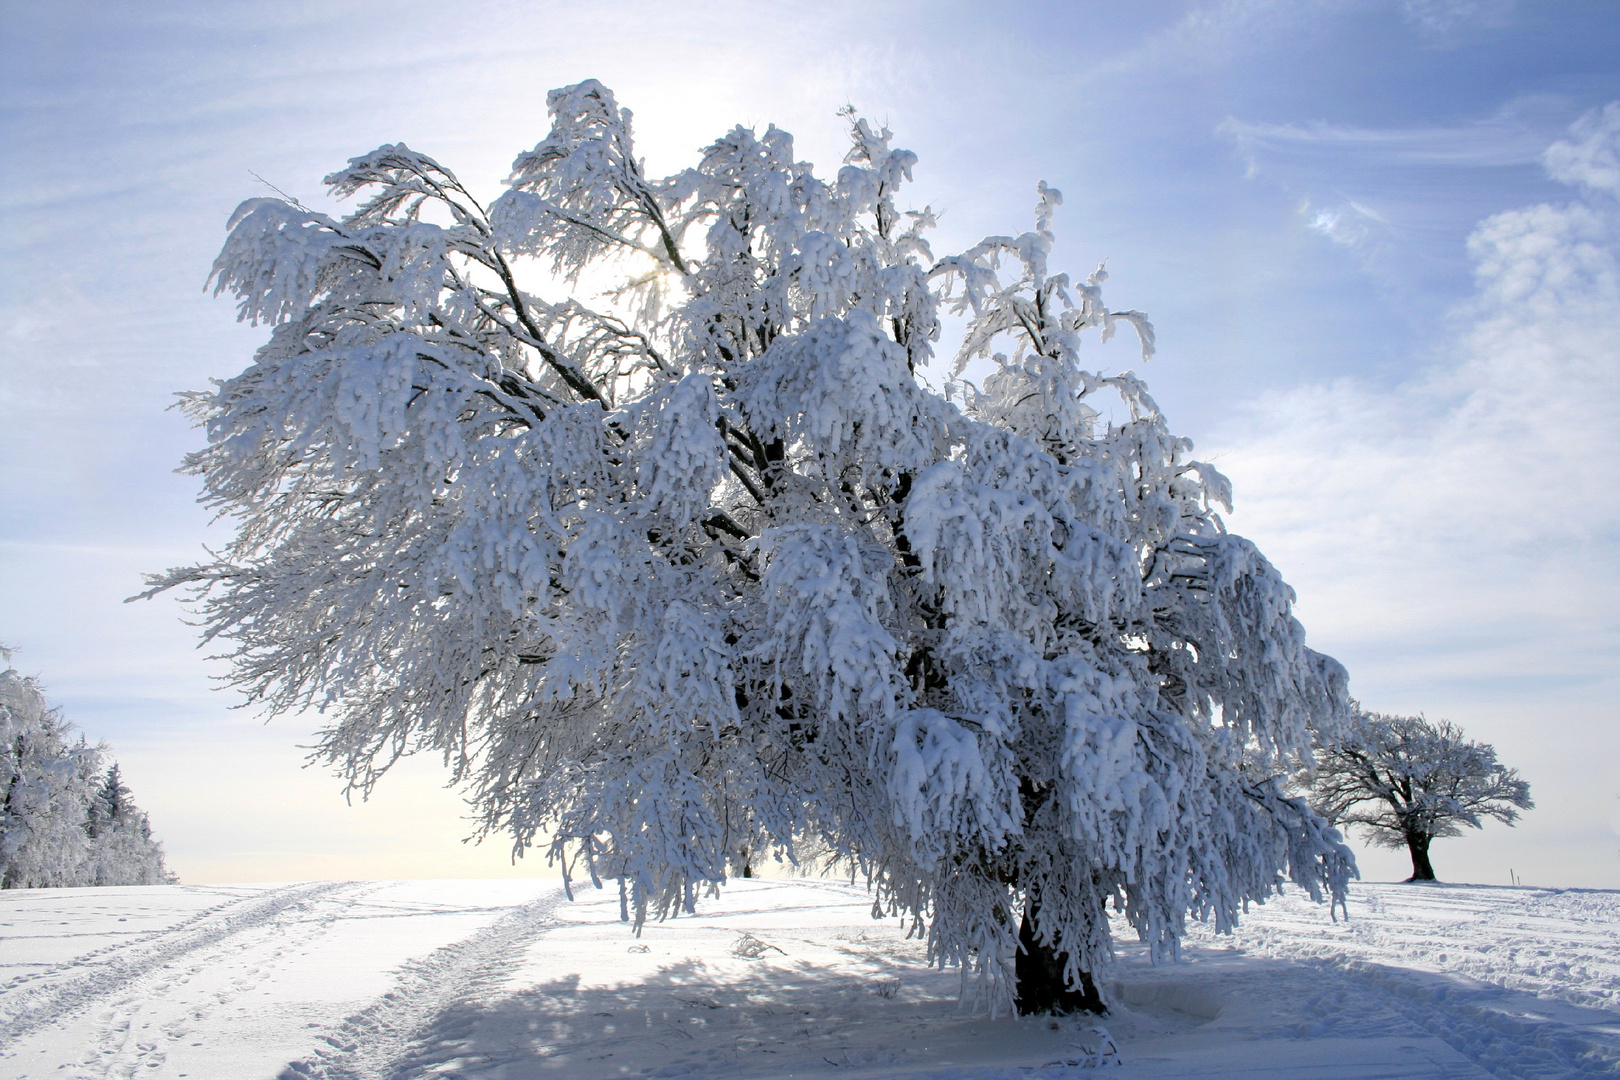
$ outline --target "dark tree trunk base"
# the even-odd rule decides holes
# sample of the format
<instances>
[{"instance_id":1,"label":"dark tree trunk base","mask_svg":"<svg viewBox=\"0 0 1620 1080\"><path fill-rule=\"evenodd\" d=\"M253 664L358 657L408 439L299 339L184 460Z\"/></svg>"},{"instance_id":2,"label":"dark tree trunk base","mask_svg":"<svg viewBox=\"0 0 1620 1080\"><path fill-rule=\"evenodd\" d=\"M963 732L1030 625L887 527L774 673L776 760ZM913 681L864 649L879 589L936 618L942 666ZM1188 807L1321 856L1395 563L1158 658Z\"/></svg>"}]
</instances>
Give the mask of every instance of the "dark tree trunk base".
<instances>
[{"instance_id":1,"label":"dark tree trunk base","mask_svg":"<svg viewBox=\"0 0 1620 1080\"><path fill-rule=\"evenodd\" d=\"M1020 950L1016 958L1016 1010L1021 1015L1045 1014L1064 1015L1075 1013L1104 1013L1105 1008L1098 990L1089 972L1081 972L1080 988L1069 988L1063 978L1067 955L1037 942L1030 914L1027 908L1020 926L1019 938Z\"/></svg>"},{"instance_id":2,"label":"dark tree trunk base","mask_svg":"<svg viewBox=\"0 0 1620 1080\"><path fill-rule=\"evenodd\" d=\"M1405 881L1408 883L1423 882L1433 882L1437 880L1428 854L1432 837L1419 834L1409 834L1406 838L1413 865L1413 875Z\"/></svg>"}]
</instances>

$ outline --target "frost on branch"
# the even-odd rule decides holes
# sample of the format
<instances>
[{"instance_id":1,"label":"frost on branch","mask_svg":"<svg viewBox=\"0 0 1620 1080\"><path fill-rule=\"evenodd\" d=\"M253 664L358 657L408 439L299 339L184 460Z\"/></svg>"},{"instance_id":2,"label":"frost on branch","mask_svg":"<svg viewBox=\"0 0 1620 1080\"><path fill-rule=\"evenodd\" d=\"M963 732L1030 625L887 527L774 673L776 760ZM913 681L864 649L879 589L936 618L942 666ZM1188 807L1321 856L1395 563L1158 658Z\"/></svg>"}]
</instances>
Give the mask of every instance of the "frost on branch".
<instances>
[{"instance_id":1,"label":"frost on branch","mask_svg":"<svg viewBox=\"0 0 1620 1080\"><path fill-rule=\"evenodd\" d=\"M242 373L185 401L209 441L187 459L211 506L237 521L237 539L213 561L153 578L153 589L192 587L212 638L233 643L236 684L274 711L319 706L330 719L318 752L363 792L403 753L436 752L470 791L485 830L544 847L571 875L618 882L627 919L670 914L761 860L831 859L874 885L877 910L910 917L938 963L962 965L968 999L1005 1011L1019 993L1019 943L1075 988L1105 986L1111 902L1160 956L1174 956L1188 913L1226 926L1286 880L1340 898L1353 865L1335 833L1276 786L1346 714L1344 671L1305 647L1288 588L1253 545L1224 531L1230 485L1171 431L1139 378L1084 369L1083 340L1132 325L1148 358L1153 330L1141 313L1106 306L1101 268L1079 284L1049 267L1059 192L1040 185L1033 229L936 259L926 239L934 213L903 208L916 157L850 113L851 150L831 183L796 158L787 132L732 128L676 176L648 178L633 150L630 114L597 82L551 93L552 126L486 208L442 164L397 143L354 159L328 182L360 207L340 221L271 200L245 203L214 273L247 319L273 322L271 338ZM939 340L941 304L968 318L948 398L917 380ZM1127 420L1103 423L1099 399L1122 401ZM598 297L564 294L594 282L622 281ZM992 369L978 386L959 379L975 359Z\"/></svg>"}]
</instances>

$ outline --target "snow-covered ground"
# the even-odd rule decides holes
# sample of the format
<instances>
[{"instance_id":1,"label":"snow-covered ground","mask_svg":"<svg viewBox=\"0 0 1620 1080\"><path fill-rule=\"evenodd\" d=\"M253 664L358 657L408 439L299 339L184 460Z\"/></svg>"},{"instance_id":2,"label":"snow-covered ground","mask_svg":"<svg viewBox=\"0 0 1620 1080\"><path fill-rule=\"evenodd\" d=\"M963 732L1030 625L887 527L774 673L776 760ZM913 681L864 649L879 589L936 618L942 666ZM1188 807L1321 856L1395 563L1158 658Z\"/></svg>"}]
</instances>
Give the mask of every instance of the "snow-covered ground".
<instances>
[{"instance_id":1,"label":"snow-covered ground","mask_svg":"<svg viewBox=\"0 0 1620 1080\"><path fill-rule=\"evenodd\" d=\"M771 1077L1054 1078L1063 1076L1340 1078L1620 1077L1620 892L1455 886L1356 885L1347 924L1293 895L1254 910L1235 939L1195 932L1183 964L1153 969L1135 945L1122 946L1113 1012L1103 1020L1123 1064L1095 1071L1071 1065L1101 1041L1090 1020L980 1019L956 1011L957 975L930 970L895 920L872 921L865 891L832 881L738 881L692 916L649 927L638 941L618 920L617 894L586 891L572 904L548 881L424 881L17 891L0 894L0 1076L23 1078L461 1078Z\"/></svg>"}]
</instances>

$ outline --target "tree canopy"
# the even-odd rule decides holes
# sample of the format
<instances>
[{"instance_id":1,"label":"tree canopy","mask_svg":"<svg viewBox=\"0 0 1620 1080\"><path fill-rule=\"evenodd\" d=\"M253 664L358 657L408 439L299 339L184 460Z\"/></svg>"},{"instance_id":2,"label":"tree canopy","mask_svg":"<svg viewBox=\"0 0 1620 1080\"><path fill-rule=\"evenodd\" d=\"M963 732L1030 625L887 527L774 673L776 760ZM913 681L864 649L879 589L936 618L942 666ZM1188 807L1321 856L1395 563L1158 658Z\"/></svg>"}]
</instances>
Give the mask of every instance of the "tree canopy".
<instances>
[{"instance_id":1,"label":"tree canopy","mask_svg":"<svg viewBox=\"0 0 1620 1080\"><path fill-rule=\"evenodd\" d=\"M1112 947L1104 906L1111 900L1158 956L1175 953L1188 912L1224 927L1286 879L1340 898L1354 863L1336 834L1278 784L1347 713L1344 669L1306 647L1288 587L1256 548L1223 527L1229 484L1173 433L1138 377L1082 368L1081 339L1134 327L1149 357L1154 333L1144 315L1104 304L1102 269L1079 281L1048 268L1059 192L1040 184L1032 229L940 258L929 247L932 211L901 208L916 158L851 111L849 155L830 181L796 158L787 132L734 127L675 176L650 178L633 151L631 113L590 80L549 94L550 133L516 159L504 193L485 205L446 166L401 144L381 146L326 178L333 195L360 199L342 219L269 197L242 203L211 279L271 335L245 371L183 399L208 439L185 463L237 534L216 560L153 577L151 590L192 587L211 639L230 639L235 684L275 712L317 707L331 717L317 751L363 793L404 753L439 753L470 792L486 832L507 832L518 852L540 842L570 875L617 881L627 919L669 914L760 859L832 859L874 885L877 911L911 917L937 963L962 965L966 990L997 1011L1014 1003L1020 938L1092 1004ZM944 310L967 322L942 395L918 376L933 362ZM961 377L975 360L991 369L979 386Z\"/></svg>"},{"instance_id":2,"label":"tree canopy","mask_svg":"<svg viewBox=\"0 0 1620 1080\"><path fill-rule=\"evenodd\" d=\"M1492 745L1468 741L1460 728L1448 721L1360 712L1346 734L1319 752L1315 772L1308 782L1313 807L1332 823L1363 827L1372 843L1389 848L1407 847L1413 861L1412 881L1436 880L1429 853L1434 838L1461 836L1461 827L1482 828L1485 817L1514 825L1519 810L1533 808L1528 785L1515 771L1499 763Z\"/></svg>"}]
</instances>

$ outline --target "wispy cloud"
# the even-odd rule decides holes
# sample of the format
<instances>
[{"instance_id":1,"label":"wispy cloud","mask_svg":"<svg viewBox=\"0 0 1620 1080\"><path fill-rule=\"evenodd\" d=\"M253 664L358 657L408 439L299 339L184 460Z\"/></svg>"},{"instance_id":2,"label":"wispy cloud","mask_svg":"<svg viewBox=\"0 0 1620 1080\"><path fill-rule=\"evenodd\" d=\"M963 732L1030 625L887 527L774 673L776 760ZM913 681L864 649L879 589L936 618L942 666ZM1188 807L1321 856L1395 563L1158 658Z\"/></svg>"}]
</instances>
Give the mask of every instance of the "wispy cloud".
<instances>
[{"instance_id":1,"label":"wispy cloud","mask_svg":"<svg viewBox=\"0 0 1620 1080\"><path fill-rule=\"evenodd\" d=\"M1376 226L1389 226L1388 220L1380 213L1352 200L1346 200L1335 206L1316 206L1308 199L1302 199L1298 207L1299 214L1306 219L1307 227L1341 245L1353 247L1363 246L1373 237Z\"/></svg>"},{"instance_id":2,"label":"wispy cloud","mask_svg":"<svg viewBox=\"0 0 1620 1080\"><path fill-rule=\"evenodd\" d=\"M1217 131L1236 142L1252 176L1280 161L1342 159L1351 154L1361 164L1389 166L1501 167L1537 164L1548 143L1545 135L1526 120L1524 102L1486 119L1465 125L1378 129L1317 122L1310 124L1278 124L1226 119Z\"/></svg>"},{"instance_id":3,"label":"wispy cloud","mask_svg":"<svg viewBox=\"0 0 1620 1080\"><path fill-rule=\"evenodd\" d=\"M1445 37L1467 30L1500 28L1509 22L1516 6L1515 0L1402 0L1402 11L1407 21L1426 34L1439 37Z\"/></svg>"},{"instance_id":4,"label":"wispy cloud","mask_svg":"<svg viewBox=\"0 0 1620 1080\"><path fill-rule=\"evenodd\" d=\"M1442 291L1455 299L1468 285L1458 241L1484 216L1523 199L1525 186L1552 188L1542 170L1544 152L1568 122L1568 104L1561 99L1542 96L1517 99L1479 121L1453 125L1377 128L1325 123L1262 123L1228 117L1215 130L1233 146L1245 166L1245 177L1278 188L1293 201L1300 225L1347 253L1386 298L1404 297L1408 302Z\"/></svg>"}]
</instances>

